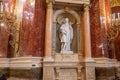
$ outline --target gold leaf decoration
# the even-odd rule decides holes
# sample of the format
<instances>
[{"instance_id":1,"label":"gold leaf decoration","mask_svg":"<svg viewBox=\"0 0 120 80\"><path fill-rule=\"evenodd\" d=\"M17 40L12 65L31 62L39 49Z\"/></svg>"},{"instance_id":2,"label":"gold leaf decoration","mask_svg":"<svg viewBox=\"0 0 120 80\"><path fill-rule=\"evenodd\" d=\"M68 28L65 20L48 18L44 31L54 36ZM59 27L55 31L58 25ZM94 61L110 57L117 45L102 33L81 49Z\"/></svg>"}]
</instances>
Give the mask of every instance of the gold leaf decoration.
<instances>
[{"instance_id":1,"label":"gold leaf decoration","mask_svg":"<svg viewBox=\"0 0 120 80\"><path fill-rule=\"evenodd\" d=\"M120 6L120 0L111 0L111 7Z\"/></svg>"}]
</instances>

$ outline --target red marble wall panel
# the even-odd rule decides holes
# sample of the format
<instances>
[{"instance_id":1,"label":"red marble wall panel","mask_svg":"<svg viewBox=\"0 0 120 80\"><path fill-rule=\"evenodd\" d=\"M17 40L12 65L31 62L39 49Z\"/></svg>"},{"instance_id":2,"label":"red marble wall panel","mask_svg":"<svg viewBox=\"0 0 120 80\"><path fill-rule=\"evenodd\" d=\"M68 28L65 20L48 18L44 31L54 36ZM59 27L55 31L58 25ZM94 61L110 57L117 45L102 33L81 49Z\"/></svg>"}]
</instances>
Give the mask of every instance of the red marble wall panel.
<instances>
[{"instance_id":1,"label":"red marble wall panel","mask_svg":"<svg viewBox=\"0 0 120 80\"><path fill-rule=\"evenodd\" d=\"M20 55L25 56L29 56L27 55L32 56L33 50L33 45L34 47L33 42L33 36L35 35L33 35L35 31L34 30L34 5L32 5L30 4L30 0L26 0L25 4L24 2L23 11L23 15L22 24L20 36Z\"/></svg>"},{"instance_id":2,"label":"red marble wall panel","mask_svg":"<svg viewBox=\"0 0 120 80\"><path fill-rule=\"evenodd\" d=\"M117 38L116 39L114 42L115 46L114 44L115 48L116 59L120 61L120 36ZM120 35L120 34L119 33L119 35Z\"/></svg>"},{"instance_id":3,"label":"red marble wall panel","mask_svg":"<svg viewBox=\"0 0 120 80\"><path fill-rule=\"evenodd\" d=\"M91 43L92 49L92 56L94 57L98 57L102 56L102 50L103 49L99 48L99 44L100 46L102 41L101 38L101 33L100 20L100 16L99 5L99 1L97 0L91 0L91 5L92 3L90 10L90 20L91 34L91 41L92 45Z\"/></svg>"},{"instance_id":4,"label":"red marble wall panel","mask_svg":"<svg viewBox=\"0 0 120 80\"><path fill-rule=\"evenodd\" d=\"M106 15L105 14L105 4L104 0L91 0L91 4L92 4L90 8L90 20L91 34L91 40L92 52L92 56L95 57L108 57L107 48L107 38L105 34L106 32L105 28L106 26L106 22L104 22L105 20Z\"/></svg>"},{"instance_id":5,"label":"red marble wall panel","mask_svg":"<svg viewBox=\"0 0 120 80\"><path fill-rule=\"evenodd\" d=\"M9 57L10 53L9 51L10 47L9 40L10 38L8 37L10 37L5 28L4 29L5 26L0 26L0 57L5 57L3 58ZM6 5L7 2L8 6L12 3L12 0L3 0ZM7 27L8 26L6 26L6 27Z\"/></svg>"},{"instance_id":6,"label":"red marble wall panel","mask_svg":"<svg viewBox=\"0 0 120 80\"><path fill-rule=\"evenodd\" d=\"M37 0L35 1L35 5L31 5L30 0L26 0L25 4L24 5L23 14L23 18L21 31L20 36L20 55L23 56L39 56L37 57L43 56L44 46L44 36L45 20L45 0Z\"/></svg>"},{"instance_id":7,"label":"red marble wall panel","mask_svg":"<svg viewBox=\"0 0 120 80\"><path fill-rule=\"evenodd\" d=\"M44 52L44 48L45 34L45 27L46 19L45 21L46 17L46 11L45 13L46 9L46 1L44 0L36 0L35 9L35 18L34 22L35 32L34 37L35 35L35 43L34 41L35 46L36 47L34 47L36 52L32 55L34 56L43 56Z\"/></svg>"},{"instance_id":8,"label":"red marble wall panel","mask_svg":"<svg viewBox=\"0 0 120 80\"><path fill-rule=\"evenodd\" d=\"M0 26L0 57L7 57L8 55L8 48L9 42L8 44L9 38L9 36L5 29L6 28L4 28Z\"/></svg>"},{"instance_id":9,"label":"red marble wall panel","mask_svg":"<svg viewBox=\"0 0 120 80\"><path fill-rule=\"evenodd\" d=\"M112 13L116 13L120 12L120 6L115 6L117 7L113 7L111 8L112 12Z\"/></svg>"}]
</instances>

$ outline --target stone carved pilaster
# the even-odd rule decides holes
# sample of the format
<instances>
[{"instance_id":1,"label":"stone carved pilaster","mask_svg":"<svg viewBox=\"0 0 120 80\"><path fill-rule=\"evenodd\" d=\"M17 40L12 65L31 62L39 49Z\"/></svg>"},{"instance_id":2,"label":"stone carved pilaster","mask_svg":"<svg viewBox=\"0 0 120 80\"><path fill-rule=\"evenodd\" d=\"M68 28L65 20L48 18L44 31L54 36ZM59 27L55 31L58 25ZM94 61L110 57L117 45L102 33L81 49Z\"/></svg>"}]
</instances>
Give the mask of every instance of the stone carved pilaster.
<instances>
[{"instance_id":1,"label":"stone carved pilaster","mask_svg":"<svg viewBox=\"0 0 120 80\"><path fill-rule=\"evenodd\" d=\"M78 80L82 80L82 75L81 77L82 71L82 66L78 67L77 73L78 71L77 76L78 74L77 78Z\"/></svg>"},{"instance_id":2,"label":"stone carved pilaster","mask_svg":"<svg viewBox=\"0 0 120 80\"><path fill-rule=\"evenodd\" d=\"M94 80L94 76L95 78L94 74L95 76L94 67L88 67L88 69L87 67L88 71L87 75L88 73L88 78L92 80Z\"/></svg>"},{"instance_id":3,"label":"stone carved pilaster","mask_svg":"<svg viewBox=\"0 0 120 80\"><path fill-rule=\"evenodd\" d=\"M59 76L60 68L58 67L55 68L56 72L56 80L59 80Z\"/></svg>"},{"instance_id":4,"label":"stone carved pilaster","mask_svg":"<svg viewBox=\"0 0 120 80\"><path fill-rule=\"evenodd\" d=\"M86 59L85 62L85 71L86 79L84 80L96 80L95 77L95 61L92 59Z\"/></svg>"},{"instance_id":5,"label":"stone carved pilaster","mask_svg":"<svg viewBox=\"0 0 120 80\"><path fill-rule=\"evenodd\" d=\"M55 80L55 76L54 78L55 75L54 72L54 68L52 60L50 63L50 61L48 62L49 61L43 63L43 80Z\"/></svg>"},{"instance_id":6,"label":"stone carved pilaster","mask_svg":"<svg viewBox=\"0 0 120 80\"><path fill-rule=\"evenodd\" d=\"M82 53L82 39L81 38L82 34L81 30L82 31L80 26L82 25L79 23L77 23L77 31L78 39L77 37L78 46L77 44L78 48L78 53Z\"/></svg>"},{"instance_id":7,"label":"stone carved pilaster","mask_svg":"<svg viewBox=\"0 0 120 80\"><path fill-rule=\"evenodd\" d=\"M52 39L53 39L52 48L52 53L56 53L56 28L57 24L56 26L57 22L53 22L53 29L52 36L53 34Z\"/></svg>"},{"instance_id":8,"label":"stone carved pilaster","mask_svg":"<svg viewBox=\"0 0 120 80\"><path fill-rule=\"evenodd\" d=\"M53 76L53 70L51 70L51 67L44 67L44 75L45 75L43 79L44 80L54 80L52 76ZM45 78L45 76L46 76L46 77Z\"/></svg>"}]
</instances>

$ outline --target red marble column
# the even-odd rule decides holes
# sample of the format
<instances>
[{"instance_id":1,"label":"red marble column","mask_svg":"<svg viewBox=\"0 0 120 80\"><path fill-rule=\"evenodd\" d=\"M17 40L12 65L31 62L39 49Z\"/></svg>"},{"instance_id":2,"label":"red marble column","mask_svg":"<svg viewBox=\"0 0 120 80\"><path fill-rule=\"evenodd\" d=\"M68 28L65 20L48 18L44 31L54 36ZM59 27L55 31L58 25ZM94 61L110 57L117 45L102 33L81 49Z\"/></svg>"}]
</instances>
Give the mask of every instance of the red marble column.
<instances>
[{"instance_id":1,"label":"red marble column","mask_svg":"<svg viewBox=\"0 0 120 80\"><path fill-rule=\"evenodd\" d=\"M35 0L35 5L34 3L33 5L34 2L30 2L30 0L26 0L25 5L24 3L23 14L22 25L21 29L20 38L20 46L19 51L21 56L34 56L41 57L43 56L44 46L44 36L45 20L45 0Z\"/></svg>"},{"instance_id":2,"label":"red marble column","mask_svg":"<svg viewBox=\"0 0 120 80\"><path fill-rule=\"evenodd\" d=\"M91 43L92 47L92 57L96 57L94 58L99 57L106 57L110 56L108 54L107 47L107 43L106 28L107 28L106 21L106 7L105 0L91 0L91 5L92 3L90 10L90 20L91 34L91 39L92 45Z\"/></svg>"},{"instance_id":3,"label":"red marble column","mask_svg":"<svg viewBox=\"0 0 120 80\"><path fill-rule=\"evenodd\" d=\"M91 5L92 3L90 10L90 20L91 34L91 41L92 45L91 43L92 47L92 56L95 57L101 57L102 55L102 49L98 47L102 42L101 36L101 32L100 21L100 15L99 4L99 0L91 0Z\"/></svg>"}]
</instances>

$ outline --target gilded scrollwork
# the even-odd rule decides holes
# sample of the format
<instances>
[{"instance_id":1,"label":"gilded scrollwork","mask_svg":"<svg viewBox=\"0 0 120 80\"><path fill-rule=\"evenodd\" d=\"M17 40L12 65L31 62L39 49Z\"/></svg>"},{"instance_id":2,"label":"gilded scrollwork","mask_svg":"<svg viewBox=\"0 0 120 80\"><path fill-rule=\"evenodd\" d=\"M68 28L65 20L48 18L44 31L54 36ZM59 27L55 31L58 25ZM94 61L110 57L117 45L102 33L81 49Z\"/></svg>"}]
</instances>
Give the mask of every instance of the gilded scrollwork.
<instances>
[{"instance_id":1,"label":"gilded scrollwork","mask_svg":"<svg viewBox=\"0 0 120 80\"><path fill-rule=\"evenodd\" d=\"M112 48L114 48L114 44L113 41L119 36L120 32L120 25L119 20L117 21L113 21L111 25L108 29L107 32L108 46L108 52L110 52L115 49Z\"/></svg>"},{"instance_id":2,"label":"gilded scrollwork","mask_svg":"<svg viewBox=\"0 0 120 80\"><path fill-rule=\"evenodd\" d=\"M14 51L14 54L15 56L18 55L19 47L18 48L19 42L19 36L21 23L20 21L16 21L10 29L10 30L7 31L11 31L9 33L11 37L12 38L9 42Z\"/></svg>"}]
</instances>

